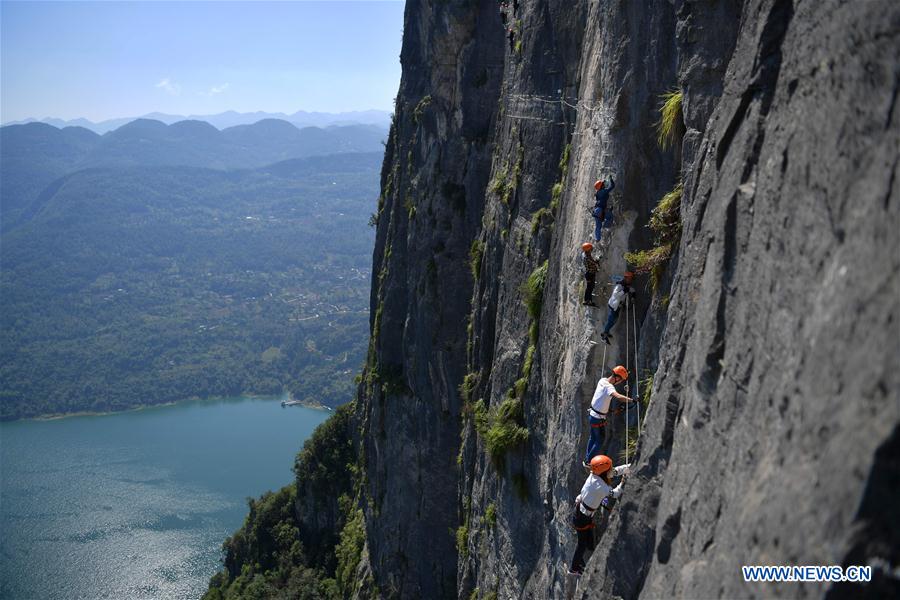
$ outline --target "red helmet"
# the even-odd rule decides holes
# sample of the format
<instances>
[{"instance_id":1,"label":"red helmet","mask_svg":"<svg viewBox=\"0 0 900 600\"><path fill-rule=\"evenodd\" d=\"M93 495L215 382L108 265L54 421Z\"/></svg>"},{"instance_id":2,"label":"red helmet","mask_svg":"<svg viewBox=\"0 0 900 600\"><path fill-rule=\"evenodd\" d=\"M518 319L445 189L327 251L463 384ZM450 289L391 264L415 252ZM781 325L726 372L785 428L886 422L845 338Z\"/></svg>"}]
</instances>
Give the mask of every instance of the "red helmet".
<instances>
[{"instance_id":1,"label":"red helmet","mask_svg":"<svg viewBox=\"0 0 900 600\"><path fill-rule=\"evenodd\" d=\"M601 475L612 468L613 464L611 458L605 455L596 455L590 461L590 468L592 473L596 475Z\"/></svg>"},{"instance_id":2,"label":"red helmet","mask_svg":"<svg viewBox=\"0 0 900 600\"><path fill-rule=\"evenodd\" d=\"M624 380L627 380L629 375L625 367L618 365L612 369L612 372Z\"/></svg>"},{"instance_id":3,"label":"red helmet","mask_svg":"<svg viewBox=\"0 0 900 600\"><path fill-rule=\"evenodd\" d=\"M596 190L600 190L604 185L604 184L603 180L597 180L594 184L595 191Z\"/></svg>"},{"instance_id":4,"label":"red helmet","mask_svg":"<svg viewBox=\"0 0 900 600\"><path fill-rule=\"evenodd\" d=\"M631 271L625 271L623 275L623 279L633 279L634 275L635 274Z\"/></svg>"},{"instance_id":5,"label":"red helmet","mask_svg":"<svg viewBox=\"0 0 900 600\"><path fill-rule=\"evenodd\" d=\"M592 251L593 249L593 244L589 242L585 242L581 247L583 251L588 252Z\"/></svg>"}]
</instances>

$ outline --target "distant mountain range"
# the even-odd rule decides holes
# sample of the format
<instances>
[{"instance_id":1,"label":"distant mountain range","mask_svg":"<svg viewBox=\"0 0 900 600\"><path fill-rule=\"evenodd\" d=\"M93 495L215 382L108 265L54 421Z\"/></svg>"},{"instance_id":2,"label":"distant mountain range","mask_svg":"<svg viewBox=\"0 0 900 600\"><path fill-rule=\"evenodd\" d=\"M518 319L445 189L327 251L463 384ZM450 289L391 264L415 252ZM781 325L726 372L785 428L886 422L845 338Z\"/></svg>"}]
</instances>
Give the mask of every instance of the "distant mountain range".
<instances>
[{"instance_id":1,"label":"distant mountain range","mask_svg":"<svg viewBox=\"0 0 900 600\"><path fill-rule=\"evenodd\" d=\"M221 130L202 120L166 122L139 118L102 135L83 127L32 123L0 127L0 420L68 412L117 410L193 397L290 393L299 400L336 406L353 396L353 372L364 359L368 340L368 303L373 231L368 225L376 204L386 128L368 124L299 128L286 120L266 119Z\"/></svg>"},{"instance_id":2,"label":"distant mountain range","mask_svg":"<svg viewBox=\"0 0 900 600\"><path fill-rule=\"evenodd\" d=\"M43 123L3 126L0 130L0 219L3 230L14 224L19 213L28 207L55 180L75 171L96 167L185 166L218 169L248 169L296 158L353 152L382 152L387 129L373 125L332 126L327 128L307 127L300 129L285 120L265 119L250 125L239 125L220 130L205 121L185 120L168 125L158 120L138 119L101 135L82 127L59 128Z\"/></svg>"},{"instance_id":3,"label":"distant mountain range","mask_svg":"<svg viewBox=\"0 0 900 600\"><path fill-rule=\"evenodd\" d=\"M156 120L169 125L181 121L204 121L219 129L223 129L239 125L249 125L265 119L275 119L287 121L298 127L324 127L346 125L373 125L385 128L389 127L391 117L389 111L373 110L335 113L298 111L292 114L280 113L255 112L241 113L234 111L228 111L213 115L174 115L156 112L140 116L105 120L100 122L93 122L84 118L68 120L48 117L43 119L30 118L20 121L4 123L3 126L18 125L35 122L44 123L58 128L71 127L82 127L99 134L105 134L135 120L144 119Z\"/></svg>"}]
</instances>

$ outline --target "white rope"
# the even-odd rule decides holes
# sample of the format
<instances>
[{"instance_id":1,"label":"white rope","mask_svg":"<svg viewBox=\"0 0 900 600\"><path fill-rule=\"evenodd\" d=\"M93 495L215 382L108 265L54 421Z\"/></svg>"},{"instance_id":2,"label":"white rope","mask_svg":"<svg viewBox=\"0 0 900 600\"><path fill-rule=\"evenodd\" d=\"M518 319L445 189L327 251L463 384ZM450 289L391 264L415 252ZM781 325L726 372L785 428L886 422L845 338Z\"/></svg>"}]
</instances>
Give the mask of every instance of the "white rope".
<instances>
[{"instance_id":1,"label":"white rope","mask_svg":"<svg viewBox=\"0 0 900 600\"><path fill-rule=\"evenodd\" d=\"M629 342L629 327L628 320L630 302L628 302L626 297L625 310L626 310L625 321L626 343L625 351L626 355L626 372L628 372L629 362L629 356L628 352ZM625 421L626 436L625 459L625 463L628 464L629 460L629 406L632 402L625 402L625 412L626 416ZM626 379L625 387L626 389L626 395L629 391L628 379Z\"/></svg>"},{"instance_id":2,"label":"white rope","mask_svg":"<svg viewBox=\"0 0 900 600\"><path fill-rule=\"evenodd\" d=\"M604 348L603 355L601 372L601 376L605 374L606 372L606 357L608 345L604 342Z\"/></svg>"},{"instance_id":3,"label":"white rope","mask_svg":"<svg viewBox=\"0 0 900 600\"><path fill-rule=\"evenodd\" d=\"M635 396L639 401L637 405L637 417L638 435L640 436L641 432L640 403L639 378L638 359L638 340L636 324L636 312L632 310L633 329L635 338L634 350L635 354Z\"/></svg>"}]
</instances>

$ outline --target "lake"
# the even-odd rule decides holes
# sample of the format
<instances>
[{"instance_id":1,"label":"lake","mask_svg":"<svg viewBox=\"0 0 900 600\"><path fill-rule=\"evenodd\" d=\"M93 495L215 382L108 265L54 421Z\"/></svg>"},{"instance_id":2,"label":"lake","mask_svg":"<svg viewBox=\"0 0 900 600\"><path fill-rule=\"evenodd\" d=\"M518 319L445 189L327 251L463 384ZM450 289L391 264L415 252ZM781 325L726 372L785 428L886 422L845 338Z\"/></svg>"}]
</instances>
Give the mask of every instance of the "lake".
<instances>
[{"instance_id":1,"label":"lake","mask_svg":"<svg viewBox=\"0 0 900 600\"><path fill-rule=\"evenodd\" d=\"M81 416L55 420L0 422L0 597L13 599L134 598L197 598L206 590L208 580L220 567L221 543L242 524L247 512L246 499L293 482L292 460L312 431L332 413L296 406L284 408L274 399L238 398L218 401L197 401L104 416Z\"/></svg>"}]
</instances>

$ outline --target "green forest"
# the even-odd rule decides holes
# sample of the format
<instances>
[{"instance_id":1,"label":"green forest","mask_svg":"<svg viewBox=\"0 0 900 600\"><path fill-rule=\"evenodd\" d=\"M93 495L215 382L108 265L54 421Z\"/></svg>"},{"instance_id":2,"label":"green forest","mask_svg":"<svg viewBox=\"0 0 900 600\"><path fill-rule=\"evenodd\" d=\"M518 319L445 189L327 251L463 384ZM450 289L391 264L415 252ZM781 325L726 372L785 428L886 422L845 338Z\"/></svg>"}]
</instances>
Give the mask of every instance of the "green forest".
<instances>
[{"instance_id":1,"label":"green forest","mask_svg":"<svg viewBox=\"0 0 900 600\"><path fill-rule=\"evenodd\" d=\"M367 224L376 202L381 153L348 153L289 160L256 169L226 170L184 166L119 166L86 168L59 177L32 198L18 198L17 221L0 236L0 418L7 419L86 411L112 411L197 397L285 393L307 402L335 406L352 398L353 377L362 363L368 336L368 310L372 233Z\"/></svg>"}]
</instances>

